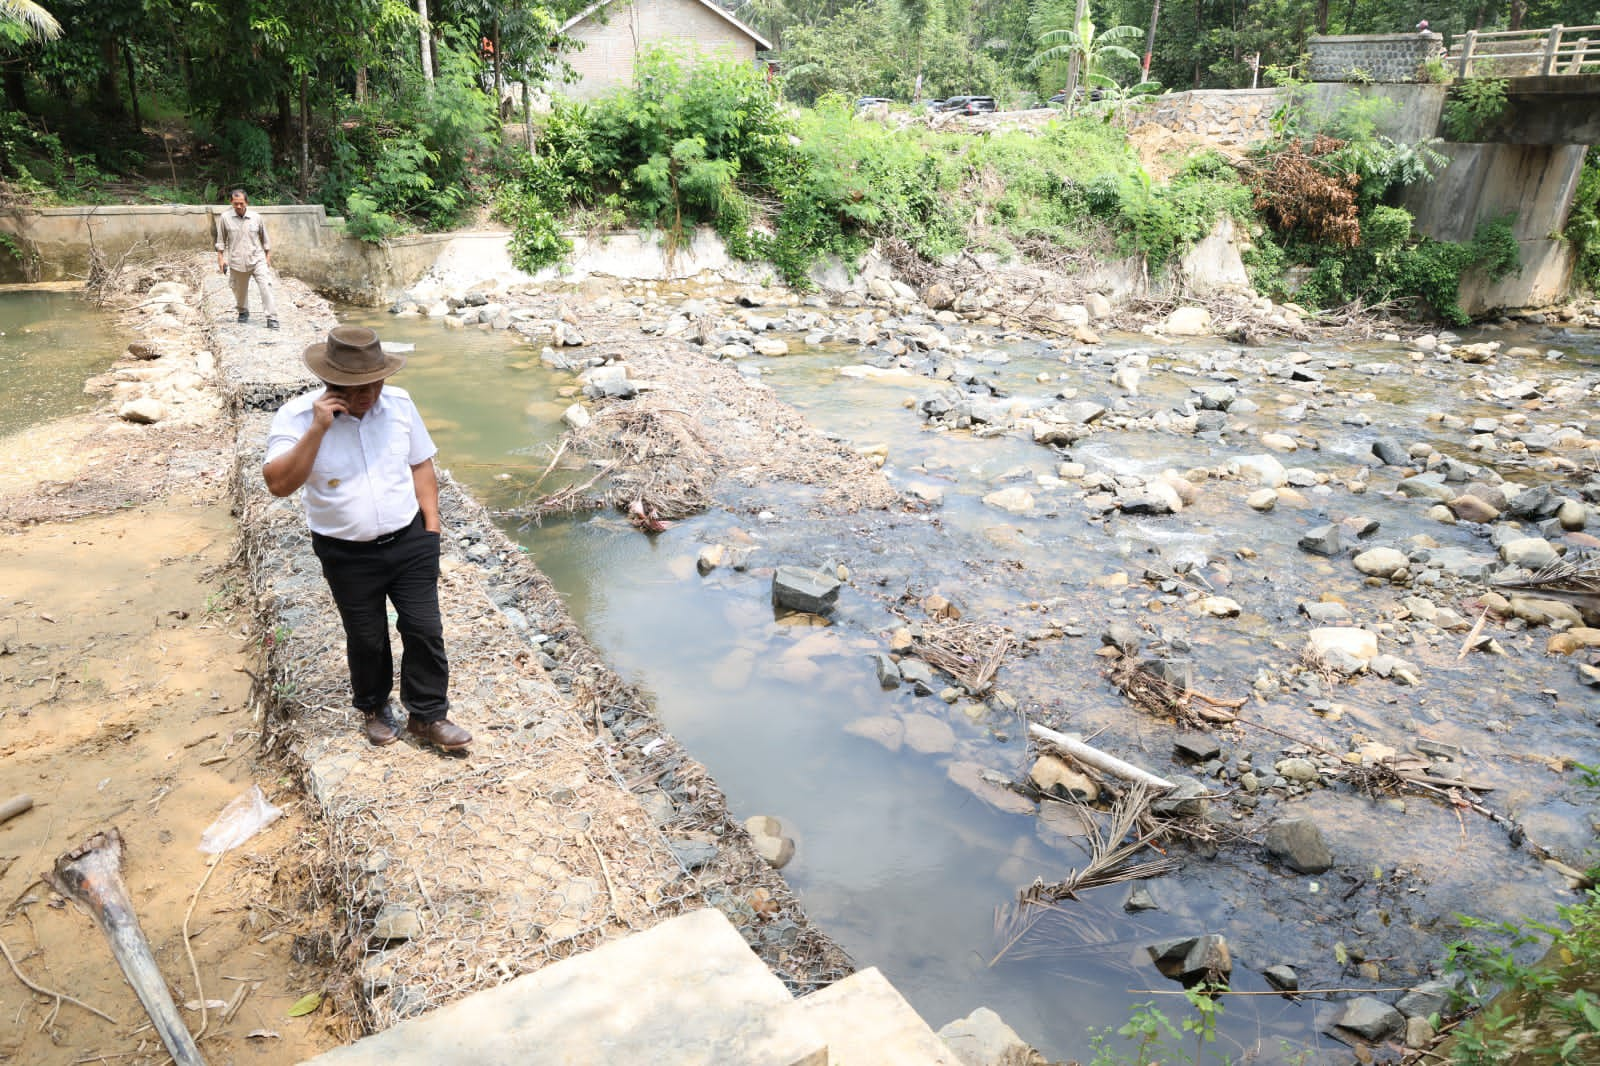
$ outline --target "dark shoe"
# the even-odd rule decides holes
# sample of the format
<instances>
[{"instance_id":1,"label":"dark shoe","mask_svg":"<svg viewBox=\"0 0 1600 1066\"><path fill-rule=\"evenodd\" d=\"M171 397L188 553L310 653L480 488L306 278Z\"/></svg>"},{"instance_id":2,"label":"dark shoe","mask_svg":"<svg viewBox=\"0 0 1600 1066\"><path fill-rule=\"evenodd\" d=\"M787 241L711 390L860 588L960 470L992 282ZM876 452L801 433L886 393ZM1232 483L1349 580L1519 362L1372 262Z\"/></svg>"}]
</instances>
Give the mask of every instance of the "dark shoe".
<instances>
[{"instance_id":1,"label":"dark shoe","mask_svg":"<svg viewBox=\"0 0 1600 1066\"><path fill-rule=\"evenodd\" d=\"M273 330L279 329L279 320L275 317L269 316L266 320L266 327Z\"/></svg>"},{"instance_id":2,"label":"dark shoe","mask_svg":"<svg viewBox=\"0 0 1600 1066\"><path fill-rule=\"evenodd\" d=\"M250 312L246 309L239 309L237 313L239 322L247 322L249 319Z\"/></svg>"},{"instance_id":3,"label":"dark shoe","mask_svg":"<svg viewBox=\"0 0 1600 1066\"><path fill-rule=\"evenodd\" d=\"M428 722L412 717L408 721L407 731L421 740L445 751L453 751L467 747L472 741L471 733L444 718Z\"/></svg>"},{"instance_id":4,"label":"dark shoe","mask_svg":"<svg viewBox=\"0 0 1600 1066\"><path fill-rule=\"evenodd\" d=\"M398 738L398 728L389 720L387 708L374 712L364 712L364 735L374 746L386 746L395 742Z\"/></svg>"}]
</instances>

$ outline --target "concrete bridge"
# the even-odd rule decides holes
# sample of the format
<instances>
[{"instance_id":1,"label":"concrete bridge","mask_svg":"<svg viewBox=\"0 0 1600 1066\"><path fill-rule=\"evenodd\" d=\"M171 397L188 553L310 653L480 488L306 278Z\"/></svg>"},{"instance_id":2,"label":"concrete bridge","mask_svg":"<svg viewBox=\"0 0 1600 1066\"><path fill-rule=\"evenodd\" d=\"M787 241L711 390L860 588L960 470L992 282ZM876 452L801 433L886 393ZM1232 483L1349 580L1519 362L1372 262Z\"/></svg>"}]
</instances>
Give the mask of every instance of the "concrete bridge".
<instances>
[{"instance_id":1,"label":"concrete bridge","mask_svg":"<svg viewBox=\"0 0 1600 1066\"><path fill-rule=\"evenodd\" d=\"M1565 27L1560 24L1542 29L1480 33L1472 30L1451 45L1449 60L1459 79L1498 78L1506 79L1506 105L1499 115L1485 122L1468 138L1470 142L1562 146L1587 146L1600 142L1600 26Z\"/></svg>"}]
</instances>

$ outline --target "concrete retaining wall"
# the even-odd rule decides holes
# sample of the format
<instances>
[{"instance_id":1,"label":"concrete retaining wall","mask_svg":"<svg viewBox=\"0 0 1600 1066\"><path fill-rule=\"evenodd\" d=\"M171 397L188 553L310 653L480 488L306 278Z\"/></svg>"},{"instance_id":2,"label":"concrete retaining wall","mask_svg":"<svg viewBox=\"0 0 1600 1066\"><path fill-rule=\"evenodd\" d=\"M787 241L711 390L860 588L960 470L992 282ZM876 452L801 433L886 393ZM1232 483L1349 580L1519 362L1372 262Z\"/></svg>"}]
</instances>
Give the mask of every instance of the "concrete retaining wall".
<instances>
[{"instance_id":1,"label":"concrete retaining wall","mask_svg":"<svg viewBox=\"0 0 1600 1066\"><path fill-rule=\"evenodd\" d=\"M1557 302L1567 296L1574 260L1570 244L1550 237L1564 228L1587 148L1560 146L1449 143L1439 147L1450 157L1449 165L1430 183L1410 186L1402 204L1415 215L1417 231L1439 240L1469 241L1480 222L1514 214L1514 233L1521 249L1523 268L1519 274L1491 283L1480 277L1463 280L1460 304L1470 314L1481 314L1497 308L1537 307Z\"/></svg>"},{"instance_id":2,"label":"concrete retaining wall","mask_svg":"<svg viewBox=\"0 0 1600 1066\"><path fill-rule=\"evenodd\" d=\"M1313 82L1370 81L1382 83L1413 82L1422 80L1422 68L1425 61L1446 54L1441 34L1429 32L1403 34L1315 37L1309 39L1309 76Z\"/></svg>"},{"instance_id":3,"label":"concrete retaining wall","mask_svg":"<svg viewBox=\"0 0 1600 1066\"><path fill-rule=\"evenodd\" d=\"M181 253L213 247L216 215L226 206L192 205L114 205L0 211L0 232L18 242L31 262L24 263L0 250L0 282L32 280L70 280L87 276L91 252L96 249L113 262L130 252ZM258 206L272 240L274 265L279 271L301 278L323 292L351 302L377 304L416 280L434 262L448 235L425 235L397 238L377 247L344 235L341 219L330 219L321 205Z\"/></svg>"}]
</instances>

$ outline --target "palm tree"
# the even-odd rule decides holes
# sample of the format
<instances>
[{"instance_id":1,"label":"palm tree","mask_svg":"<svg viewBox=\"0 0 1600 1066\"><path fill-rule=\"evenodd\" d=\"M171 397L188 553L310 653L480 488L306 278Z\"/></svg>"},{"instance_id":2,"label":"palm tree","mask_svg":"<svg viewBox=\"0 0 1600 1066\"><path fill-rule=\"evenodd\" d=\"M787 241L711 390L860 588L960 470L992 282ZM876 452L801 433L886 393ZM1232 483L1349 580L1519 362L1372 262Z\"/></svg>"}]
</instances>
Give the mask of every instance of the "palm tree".
<instances>
[{"instance_id":1,"label":"palm tree","mask_svg":"<svg viewBox=\"0 0 1600 1066\"><path fill-rule=\"evenodd\" d=\"M60 36L62 31L58 22L45 8L31 0L0 0L0 30L19 29L24 39L32 39L40 41L54 40Z\"/></svg>"},{"instance_id":2,"label":"palm tree","mask_svg":"<svg viewBox=\"0 0 1600 1066\"><path fill-rule=\"evenodd\" d=\"M1054 27L1037 33L1037 43L1043 47L1028 64L1029 71L1066 58L1069 64L1068 83L1066 89L1070 109L1080 75L1085 84L1115 85L1114 81L1104 74L1102 67L1106 59L1114 57L1127 59L1137 64L1140 58L1130 50L1116 42L1139 39L1141 32L1137 27L1126 25L1111 28L1097 35L1090 14L1085 10L1075 28Z\"/></svg>"}]
</instances>

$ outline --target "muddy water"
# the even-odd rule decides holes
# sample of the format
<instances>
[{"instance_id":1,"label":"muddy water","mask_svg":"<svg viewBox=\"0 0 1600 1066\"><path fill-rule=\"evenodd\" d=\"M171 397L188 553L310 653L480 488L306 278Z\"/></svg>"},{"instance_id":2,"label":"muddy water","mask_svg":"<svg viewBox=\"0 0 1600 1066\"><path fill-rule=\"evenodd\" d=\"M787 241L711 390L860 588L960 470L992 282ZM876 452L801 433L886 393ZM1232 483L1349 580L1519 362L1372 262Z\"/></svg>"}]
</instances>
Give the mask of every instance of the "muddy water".
<instances>
[{"instance_id":1,"label":"muddy water","mask_svg":"<svg viewBox=\"0 0 1600 1066\"><path fill-rule=\"evenodd\" d=\"M72 292L5 287L0 302L0 414L0 436L51 418L89 409L94 403L84 392L84 380L104 370L116 357L115 330L110 318L94 308L82 295Z\"/></svg>"},{"instance_id":2,"label":"muddy water","mask_svg":"<svg viewBox=\"0 0 1600 1066\"><path fill-rule=\"evenodd\" d=\"M1131 620L1193 659L1198 687L1221 697L1247 696L1260 670L1281 671L1299 656L1298 601L1336 594L1362 622L1387 618L1394 592L1366 588L1346 562L1307 556L1293 546L1304 529L1356 513L1380 521L1384 544L1425 532L1447 545L1485 550L1471 532L1426 521L1418 504L1390 497L1380 477L1359 497L1338 483L1358 478L1374 435L1433 441L1427 413L1505 414L1460 385L1460 370L1382 346L1318 350L1341 402L1309 407L1306 387L1290 381L1239 384L1262 408L1252 421L1320 444L1282 459L1332 476L1334 486L1307 488L1307 505L1254 515L1237 483L1213 486L1183 517L1094 519L1053 478L1060 457L1020 439L928 431L903 401L930 390L927 379L850 380L836 374L857 352L823 347L750 365L815 424L860 445L887 444L891 480L944 488L938 511L819 521L808 517L806 493L756 489L650 539L608 514L517 531L591 637L622 674L653 692L664 721L721 782L737 815L775 814L799 845L786 874L812 914L863 965L879 966L935 1026L987 1003L1052 1057L1089 1057L1091 1032L1119 1025L1151 989L1172 991L1149 964L1142 946L1167 936L1225 932L1234 948L1234 989L1260 991L1266 966L1295 965L1305 986L1383 988L1417 983L1459 933L1454 914L1551 917L1561 886L1486 822L1469 822L1424 800L1375 802L1321 790L1281 809L1318 814L1340 863L1324 878L1292 877L1264 864L1221 804L1213 841L1175 847L1184 870L1150 885L1160 909L1128 916L1126 884L1089 892L1064 922L996 963L995 912L1037 877L1056 881L1086 862L1086 844L1031 815L999 814L948 779L948 763L976 763L1017 778L1025 768L1021 722L975 705L880 691L866 657L898 621L887 608L902 591L947 594L972 618L1027 631L1051 622L1066 633L1007 663L999 683L1036 716L1171 774L1172 727L1134 712L1100 675L1096 636L1108 621ZM1335 689L1304 682L1252 704L1256 717L1293 736L1344 751L1353 734L1403 748L1417 734L1467 748L1471 775L1496 786L1495 802L1547 835L1585 842L1584 801L1535 759L1552 752L1600 762L1600 745L1569 665L1527 657L1458 660L1459 634L1408 635L1398 651L1424 671L1426 687L1412 691L1371 679ZM418 346L403 377L434 426L447 465L492 506L514 505L546 463L568 377L539 368L536 348L505 336L354 312L346 317ZM1198 383L1206 349L1152 351L1147 338L1113 338L1089 360L1070 361L1034 338L985 338L996 385L1015 398L1045 399L1064 391L1110 404L1109 368L1128 351L1153 352L1139 408L1171 408ZM741 534L761 545L759 563L844 563L856 578L829 629L795 629L773 619L766 576L694 570L699 546ZM1264 996L1228 1000L1221 1045L1236 1058L1344 1061L1317 1026L1318 1004ZM1093 470L1144 474L1209 465L1262 449L1248 438L1224 444L1157 433L1106 433L1085 440L1071 456ZM951 730L940 751L889 750L845 730L884 715L935 717ZM1242 601L1245 615L1226 621L1198 617L1143 572L1194 566L1214 590ZM1274 733L1222 734L1226 759L1246 753L1268 767L1290 744ZM982 494L1011 483L1028 486L1040 502L1031 516L1015 517L982 505ZM1564 374L1594 357L1572 349ZM1182 1000L1158 1001L1174 1017Z\"/></svg>"}]
</instances>

